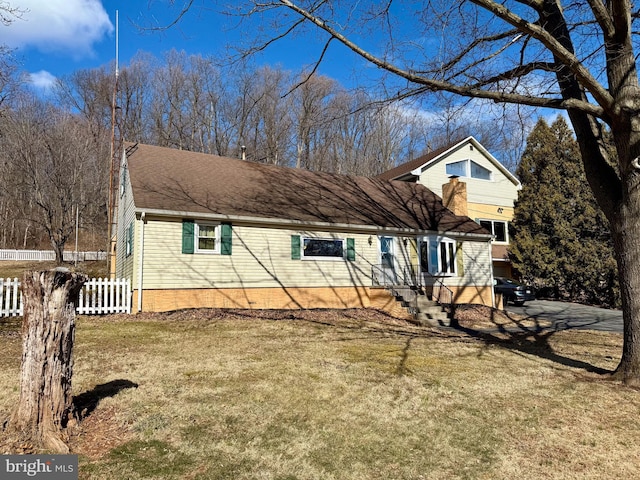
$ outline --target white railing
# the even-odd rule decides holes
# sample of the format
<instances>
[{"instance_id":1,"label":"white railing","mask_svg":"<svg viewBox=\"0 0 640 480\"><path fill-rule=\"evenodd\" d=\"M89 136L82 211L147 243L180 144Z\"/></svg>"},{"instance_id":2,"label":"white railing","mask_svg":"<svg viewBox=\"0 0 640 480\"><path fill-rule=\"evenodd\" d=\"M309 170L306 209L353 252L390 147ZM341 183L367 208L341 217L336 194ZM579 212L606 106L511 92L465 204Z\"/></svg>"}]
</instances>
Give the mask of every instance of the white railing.
<instances>
[{"instance_id":1,"label":"white railing","mask_svg":"<svg viewBox=\"0 0 640 480\"><path fill-rule=\"evenodd\" d=\"M24 250L0 249L0 261L55 261L55 252L52 250ZM91 261L106 260L107 256L106 252L102 251L76 252L74 251L63 251L63 260L69 262L77 260L80 261Z\"/></svg>"},{"instance_id":2,"label":"white railing","mask_svg":"<svg viewBox=\"0 0 640 480\"><path fill-rule=\"evenodd\" d=\"M116 313L131 313L131 287L129 279L94 279L86 281L79 295L77 310L77 314L90 315ZM22 292L20 288L21 282L16 278L8 279L0 279L0 317L19 316L23 315L23 305Z\"/></svg>"}]
</instances>

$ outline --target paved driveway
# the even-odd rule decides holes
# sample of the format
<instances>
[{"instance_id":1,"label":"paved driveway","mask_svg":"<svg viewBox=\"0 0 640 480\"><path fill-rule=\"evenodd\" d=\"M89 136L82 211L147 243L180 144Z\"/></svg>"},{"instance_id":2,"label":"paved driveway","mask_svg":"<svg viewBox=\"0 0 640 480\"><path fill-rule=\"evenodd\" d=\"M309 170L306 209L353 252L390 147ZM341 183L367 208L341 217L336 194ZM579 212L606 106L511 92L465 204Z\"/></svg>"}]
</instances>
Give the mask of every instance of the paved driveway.
<instances>
[{"instance_id":1,"label":"paved driveway","mask_svg":"<svg viewBox=\"0 0 640 480\"><path fill-rule=\"evenodd\" d=\"M506 310L537 319L545 319L552 322L552 328L557 330L574 329L584 329L622 333L623 327L622 312L618 310L611 310L571 303L542 300L530 301L520 308L509 304Z\"/></svg>"}]
</instances>

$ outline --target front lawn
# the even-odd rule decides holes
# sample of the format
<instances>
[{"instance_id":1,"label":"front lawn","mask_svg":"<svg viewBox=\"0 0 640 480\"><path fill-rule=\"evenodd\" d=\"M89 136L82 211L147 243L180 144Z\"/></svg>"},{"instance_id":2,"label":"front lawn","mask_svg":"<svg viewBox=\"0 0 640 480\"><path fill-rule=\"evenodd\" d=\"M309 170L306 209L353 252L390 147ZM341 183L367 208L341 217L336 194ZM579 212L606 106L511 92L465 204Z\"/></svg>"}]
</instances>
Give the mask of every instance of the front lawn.
<instances>
[{"instance_id":1,"label":"front lawn","mask_svg":"<svg viewBox=\"0 0 640 480\"><path fill-rule=\"evenodd\" d=\"M640 473L640 393L605 379L601 373L616 367L621 347L621 335L589 332L563 332L547 336L494 334L475 335L472 330L442 330L418 327L370 310L281 312L197 310L171 313L78 318L73 389L85 417L76 429L70 445L80 456L80 479L452 479L535 479L636 478ZM6 417L17 397L21 348L18 322L0 318L0 420Z\"/></svg>"}]
</instances>

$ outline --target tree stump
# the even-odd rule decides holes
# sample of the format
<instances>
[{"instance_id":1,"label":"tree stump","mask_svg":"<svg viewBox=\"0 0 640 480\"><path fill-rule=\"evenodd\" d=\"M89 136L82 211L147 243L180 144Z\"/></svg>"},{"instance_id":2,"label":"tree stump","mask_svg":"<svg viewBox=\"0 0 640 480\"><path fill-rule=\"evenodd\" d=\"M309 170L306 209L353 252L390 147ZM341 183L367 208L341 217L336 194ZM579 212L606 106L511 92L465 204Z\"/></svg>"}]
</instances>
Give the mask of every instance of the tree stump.
<instances>
[{"instance_id":1,"label":"tree stump","mask_svg":"<svg viewBox=\"0 0 640 480\"><path fill-rule=\"evenodd\" d=\"M73 364L72 354L75 334L75 308L80 290L87 279L85 275L71 272L63 267L51 270L36 272L25 272L23 280L24 311L22 328L23 346L19 400L9 422L8 429L39 448L58 453L69 453L65 431L72 409L72 398L71 391Z\"/></svg>"}]
</instances>

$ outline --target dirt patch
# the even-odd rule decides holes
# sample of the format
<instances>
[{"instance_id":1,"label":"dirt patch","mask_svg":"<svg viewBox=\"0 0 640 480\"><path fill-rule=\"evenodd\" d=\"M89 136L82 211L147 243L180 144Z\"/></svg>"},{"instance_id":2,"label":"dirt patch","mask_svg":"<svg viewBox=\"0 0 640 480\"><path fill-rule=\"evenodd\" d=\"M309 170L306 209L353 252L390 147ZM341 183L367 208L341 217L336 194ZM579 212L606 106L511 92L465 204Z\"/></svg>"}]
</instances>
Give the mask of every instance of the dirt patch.
<instances>
[{"instance_id":1,"label":"dirt patch","mask_svg":"<svg viewBox=\"0 0 640 480\"><path fill-rule=\"evenodd\" d=\"M103 408L98 408L74 427L68 444L70 449L73 453L85 456L93 460L101 458L114 448L127 442L134 436L131 427L120 421L117 416L117 410L115 406L108 406Z\"/></svg>"},{"instance_id":2,"label":"dirt patch","mask_svg":"<svg viewBox=\"0 0 640 480\"><path fill-rule=\"evenodd\" d=\"M482 329L517 327L524 328L547 327L551 325L551 322L544 320L532 319L523 315L519 315L490 307L482 305L472 304L455 305L455 318L460 326L465 328Z\"/></svg>"}]
</instances>

